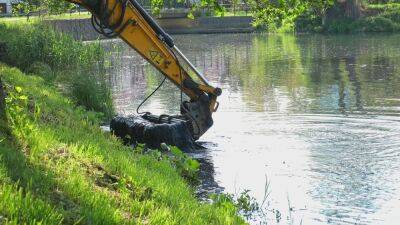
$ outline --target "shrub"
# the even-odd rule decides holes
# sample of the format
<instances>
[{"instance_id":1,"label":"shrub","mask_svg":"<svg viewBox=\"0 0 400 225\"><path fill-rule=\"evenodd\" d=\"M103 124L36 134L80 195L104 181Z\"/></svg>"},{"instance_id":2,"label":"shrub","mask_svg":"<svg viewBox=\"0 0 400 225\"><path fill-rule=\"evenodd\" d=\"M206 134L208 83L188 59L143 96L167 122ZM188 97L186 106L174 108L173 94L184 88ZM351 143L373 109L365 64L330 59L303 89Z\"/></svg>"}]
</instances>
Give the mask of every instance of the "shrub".
<instances>
[{"instance_id":1,"label":"shrub","mask_svg":"<svg viewBox=\"0 0 400 225\"><path fill-rule=\"evenodd\" d=\"M325 26L325 31L332 33L338 33L363 32L392 32L400 30L400 24L396 23L392 19L379 15L381 16L376 16L363 18L357 21L353 21L349 19L336 20L331 22Z\"/></svg>"},{"instance_id":2,"label":"shrub","mask_svg":"<svg viewBox=\"0 0 400 225\"><path fill-rule=\"evenodd\" d=\"M353 21L349 19L340 19L342 20L338 20L332 21L328 24L325 26L325 30L330 33L347 33L351 32L355 30L355 27Z\"/></svg>"},{"instance_id":3,"label":"shrub","mask_svg":"<svg viewBox=\"0 0 400 225\"><path fill-rule=\"evenodd\" d=\"M390 19L381 16L378 16L374 17L368 17L357 22L355 22L357 29L358 30L370 32L389 32L398 31L400 27L399 25L395 23Z\"/></svg>"},{"instance_id":4,"label":"shrub","mask_svg":"<svg viewBox=\"0 0 400 225\"><path fill-rule=\"evenodd\" d=\"M41 62L34 62L34 63L30 65L27 69L27 72L33 74L43 77L46 81L54 81L54 80L56 77L56 75L52 69L48 64Z\"/></svg>"},{"instance_id":5,"label":"shrub","mask_svg":"<svg viewBox=\"0 0 400 225\"><path fill-rule=\"evenodd\" d=\"M70 86L69 92L72 98L78 105L82 105L86 107L86 109L102 113L102 117L110 120L114 113L113 103L112 99L112 95L107 83L106 83L104 78L100 79L92 74L88 73L83 73L82 71L73 73L69 80Z\"/></svg>"},{"instance_id":6,"label":"shrub","mask_svg":"<svg viewBox=\"0 0 400 225\"><path fill-rule=\"evenodd\" d=\"M381 16L391 20L392 21L396 23L400 23L400 9L397 11L386 12L382 14L381 15Z\"/></svg>"},{"instance_id":7,"label":"shrub","mask_svg":"<svg viewBox=\"0 0 400 225\"><path fill-rule=\"evenodd\" d=\"M298 32L318 32L322 25L322 21L321 17L316 16L313 12L309 11L305 13L305 14L298 17L295 22L295 30Z\"/></svg>"}]
</instances>

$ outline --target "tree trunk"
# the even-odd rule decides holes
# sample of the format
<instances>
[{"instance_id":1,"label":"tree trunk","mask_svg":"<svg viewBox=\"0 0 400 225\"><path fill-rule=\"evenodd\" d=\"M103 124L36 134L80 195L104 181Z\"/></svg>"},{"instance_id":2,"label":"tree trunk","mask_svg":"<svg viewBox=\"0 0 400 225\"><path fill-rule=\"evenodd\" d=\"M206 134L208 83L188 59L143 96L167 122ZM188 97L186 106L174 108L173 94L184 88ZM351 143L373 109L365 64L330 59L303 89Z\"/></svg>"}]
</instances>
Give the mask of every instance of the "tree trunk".
<instances>
[{"instance_id":1,"label":"tree trunk","mask_svg":"<svg viewBox=\"0 0 400 225\"><path fill-rule=\"evenodd\" d=\"M361 1L359 0L348 0L344 1L344 6L343 6L345 14L346 17L349 18L354 19L358 19L361 15Z\"/></svg>"},{"instance_id":2,"label":"tree trunk","mask_svg":"<svg viewBox=\"0 0 400 225\"><path fill-rule=\"evenodd\" d=\"M327 10L326 17L327 18L325 18L327 22L334 20L347 19L355 20L361 17L361 0L337 0L333 6Z\"/></svg>"}]
</instances>

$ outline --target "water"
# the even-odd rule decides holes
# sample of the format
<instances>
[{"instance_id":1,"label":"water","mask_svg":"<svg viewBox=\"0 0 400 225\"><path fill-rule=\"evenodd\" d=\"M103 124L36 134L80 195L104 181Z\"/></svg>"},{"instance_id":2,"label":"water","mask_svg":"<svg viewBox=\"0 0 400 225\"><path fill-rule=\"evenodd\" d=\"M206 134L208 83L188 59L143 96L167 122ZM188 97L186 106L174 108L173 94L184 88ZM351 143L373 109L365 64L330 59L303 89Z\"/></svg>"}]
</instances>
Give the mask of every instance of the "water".
<instances>
[{"instance_id":1,"label":"water","mask_svg":"<svg viewBox=\"0 0 400 225\"><path fill-rule=\"evenodd\" d=\"M210 81L223 89L223 95L219 98L220 108L214 115L215 125L200 139L208 149L200 155L209 162L208 168L213 174L203 188L213 191L223 190L228 193L238 193L247 189L260 202L264 200L266 181L270 192L265 205L269 211L264 219L270 224L278 223L280 213L280 224L399 224L400 217L400 35L359 35L329 36L309 35L295 36L289 35L235 34L217 34L213 35L187 35L174 37L179 46ZM122 42L112 41L104 44L111 52L110 70L114 96L118 112L125 114L134 113L138 104L155 88L162 79L160 75L131 50L124 48ZM180 92L173 85L167 84L144 106L143 110L159 113L178 113ZM259 219L250 222L258 225Z\"/></svg>"}]
</instances>

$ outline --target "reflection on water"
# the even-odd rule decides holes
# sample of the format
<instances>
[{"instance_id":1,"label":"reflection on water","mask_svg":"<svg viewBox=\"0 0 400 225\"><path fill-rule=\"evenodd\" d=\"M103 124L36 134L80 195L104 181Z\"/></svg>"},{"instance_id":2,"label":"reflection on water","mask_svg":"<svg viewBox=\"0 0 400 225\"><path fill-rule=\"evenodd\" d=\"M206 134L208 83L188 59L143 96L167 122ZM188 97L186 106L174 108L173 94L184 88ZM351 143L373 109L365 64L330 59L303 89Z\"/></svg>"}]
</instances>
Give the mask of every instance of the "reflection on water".
<instances>
[{"instance_id":1,"label":"reflection on water","mask_svg":"<svg viewBox=\"0 0 400 225\"><path fill-rule=\"evenodd\" d=\"M225 91L219 100L221 104L219 111L214 115L215 125L201 140L207 148L208 165L213 165L215 182L227 192L236 193L248 188L259 201L263 198L266 176L270 182L269 208L275 210L268 213L269 224L276 224L275 215L278 211L283 215L280 223L287 224L396 224L400 219L400 56L399 35L381 36L376 35L330 36L306 35L302 36L249 34L221 35L193 35L175 36L176 42L200 70L204 71L208 79ZM111 80L118 111L127 114L134 113L141 100L155 88L162 79L160 75L131 50L121 48L122 42L107 42L104 46L112 51L110 66ZM164 87L145 105L145 109L154 113L178 113L180 92L171 83Z\"/></svg>"}]
</instances>

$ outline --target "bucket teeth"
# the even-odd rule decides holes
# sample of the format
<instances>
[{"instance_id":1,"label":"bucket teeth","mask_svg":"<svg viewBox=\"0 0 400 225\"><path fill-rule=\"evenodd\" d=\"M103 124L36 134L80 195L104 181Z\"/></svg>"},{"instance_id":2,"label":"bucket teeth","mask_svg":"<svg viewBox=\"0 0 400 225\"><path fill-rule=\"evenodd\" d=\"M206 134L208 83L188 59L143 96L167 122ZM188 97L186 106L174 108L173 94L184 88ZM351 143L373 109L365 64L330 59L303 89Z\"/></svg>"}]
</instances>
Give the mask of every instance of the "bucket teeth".
<instances>
[{"instance_id":1,"label":"bucket teeth","mask_svg":"<svg viewBox=\"0 0 400 225\"><path fill-rule=\"evenodd\" d=\"M213 120L211 115L210 106L210 101L207 96L203 95L199 100L190 102L187 101L182 103L181 108L181 113L190 123L191 130L193 138L197 140L213 125Z\"/></svg>"}]
</instances>

